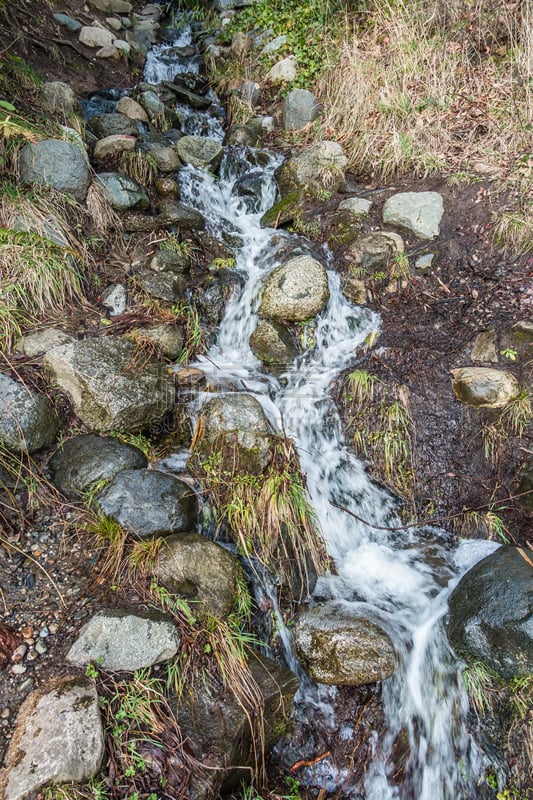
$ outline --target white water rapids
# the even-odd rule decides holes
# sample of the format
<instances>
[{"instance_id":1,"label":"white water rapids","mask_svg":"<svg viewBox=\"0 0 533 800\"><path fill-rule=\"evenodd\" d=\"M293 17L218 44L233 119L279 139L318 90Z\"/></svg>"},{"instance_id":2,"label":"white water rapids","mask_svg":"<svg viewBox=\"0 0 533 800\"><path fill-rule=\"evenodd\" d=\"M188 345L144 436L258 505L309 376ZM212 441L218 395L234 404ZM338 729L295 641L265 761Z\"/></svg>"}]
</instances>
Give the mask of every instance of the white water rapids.
<instances>
[{"instance_id":1,"label":"white water rapids","mask_svg":"<svg viewBox=\"0 0 533 800\"><path fill-rule=\"evenodd\" d=\"M277 378L265 374L247 342L256 325L263 278L285 259L306 250L301 238L260 226L261 215L274 202L276 190L273 174L281 159L270 154L262 168L261 197L254 202L237 194L237 180L248 172L257 172L257 158L255 151L228 147L218 177L190 167L180 170L181 200L205 214L210 232L220 237L226 231L243 241L236 255L236 267L246 278L245 287L230 299L214 348L197 362L218 391L246 390L260 400L273 426L295 440L307 480L309 500L316 512L329 551L339 575L320 578L315 594L332 599L378 620L393 639L401 664L394 676L383 682L382 696L387 726L386 735L375 734L373 760L367 771L364 787L351 793L369 800L454 800L473 796L479 756L465 730L466 701L456 660L449 648L442 627L449 594L461 573L487 554L493 545L476 542L451 551L446 532L435 528L390 530L401 523L396 516L394 498L371 482L364 469L343 440L339 416L329 393L332 384L353 360L371 332L380 327L379 317L368 309L354 306L342 296L336 271L329 269L330 302L316 322L314 346L297 359L291 369ZM319 691L305 683L299 697L302 714L332 713L327 703L336 690ZM409 740L409 761L401 786L392 781L391 753L400 736ZM370 523L365 525L331 503L342 505ZM151 60L150 80L162 79ZM326 251L322 262L329 265Z\"/></svg>"}]
</instances>

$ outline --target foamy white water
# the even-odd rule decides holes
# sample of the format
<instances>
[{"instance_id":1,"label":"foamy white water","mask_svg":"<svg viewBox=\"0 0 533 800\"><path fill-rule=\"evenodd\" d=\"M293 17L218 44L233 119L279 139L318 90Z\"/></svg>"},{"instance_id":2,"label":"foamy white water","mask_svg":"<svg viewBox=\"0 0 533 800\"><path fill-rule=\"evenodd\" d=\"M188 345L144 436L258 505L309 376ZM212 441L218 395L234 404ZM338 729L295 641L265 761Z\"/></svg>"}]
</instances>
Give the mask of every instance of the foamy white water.
<instances>
[{"instance_id":1,"label":"foamy white water","mask_svg":"<svg viewBox=\"0 0 533 800\"><path fill-rule=\"evenodd\" d=\"M339 416L330 393L332 384L353 360L370 333L380 327L380 318L369 309L354 306L342 296L336 271L329 270L330 302L316 322L314 347L298 358L280 379L265 374L247 342L256 325L263 279L286 258L288 237L292 256L305 251L305 242L284 232L261 228L260 218L275 200L274 170L281 161L275 154L261 159L263 174L260 195L254 199L238 196L239 178L258 169L257 151L228 148L218 178L190 166L180 171L181 199L205 214L210 232L220 237L228 233L242 241L236 256L236 268L246 276L245 287L230 300L214 348L196 363L220 391L240 389L253 393L262 404L273 425L295 439L307 480L309 499L316 512L330 554L335 561L338 575L321 577L316 592L376 619L391 635L401 664L394 676L383 683L383 702L388 732L374 738L373 759L366 776L364 791L367 800L459 800L475 784L478 755L465 729L466 702L458 667L442 628L449 593L463 572L492 549L478 544L476 551L450 550L447 533L437 528L390 530L401 525L395 511L394 498L369 480L364 468L344 441ZM299 697L302 715L332 717L335 690L304 681ZM399 736L408 737L409 756L401 786L392 781L392 751ZM211 123L214 138L221 138L219 123ZM361 522L334 504L341 505L367 522ZM283 630L285 648L290 651L290 639Z\"/></svg>"}]
</instances>

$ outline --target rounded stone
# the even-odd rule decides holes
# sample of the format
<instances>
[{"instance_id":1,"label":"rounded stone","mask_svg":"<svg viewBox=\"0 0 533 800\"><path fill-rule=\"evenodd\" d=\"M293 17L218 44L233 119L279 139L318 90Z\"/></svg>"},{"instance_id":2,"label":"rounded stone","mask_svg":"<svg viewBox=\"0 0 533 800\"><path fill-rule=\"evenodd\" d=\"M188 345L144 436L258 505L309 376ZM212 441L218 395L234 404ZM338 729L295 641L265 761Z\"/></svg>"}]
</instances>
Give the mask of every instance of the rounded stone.
<instances>
[{"instance_id":1,"label":"rounded stone","mask_svg":"<svg viewBox=\"0 0 533 800\"><path fill-rule=\"evenodd\" d=\"M54 139L47 139L25 145L20 151L18 165L20 177L23 183L35 184L51 187L62 193L71 195L81 203L85 200L90 182L90 171L85 151L77 145L66 141Z\"/></svg>"},{"instance_id":2,"label":"rounded stone","mask_svg":"<svg viewBox=\"0 0 533 800\"><path fill-rule=\"evenodd\" d=\"M133 150L136 142L136 137L122 134L113 134L97 141L95 144L93 154L95 159L101 160L111 155L116 155L128 150Z\"/></svg>"},{"instance_id":3,"label":"rounded stone","mask_svg":"<svg viewBox=\"0 0 533 800\"><path fill-rule=\"evenodd\" d=\"M329 299L329 289L327 272L321 263L309 256L297 256L276 268L268 277L264 284L259 314L263 318L296 322L305 320L313 317L323 310Z\"/></svg>"},{"instance_id":4,"label":"rounded stone","mask_svg":"<svg viewBox=\"0 0 533 800\"><path fill-rule=\"evenodd\" d=\"M428 240L438 236L440 223L443 215L443 198L438 192L406 192L394 195L385 202L383 209L383 222L391 224L395 224L409 229L419 238Z\"/></svg>"},{"instance_id":5,"label":"rounded stone","mask_svg":"<svg viewBox=\"0 0 533 800\"><path fill-rule=\"evenodd\" d=\"M492 408L497 409L504 408L520 394L520 386L517 379L513 374L498 369L479 367L468 367L451 370L453 378L452 387L457 399L466 404L482 408Z\"/></svg>"},{"instance_id":6,"label":"rounded stone","mask_svg":"<svg viewBox=\"0 0 533 800\"><path fill-rule=\"evenodd\" d=\"M300 130L317 118L319 114L319 105L315 96L309 91L305 89L295 89L287 94L283 104L282 119L283 128L286 130Z\"/></svg>"},{"instance_id":7,"label":"rounded stone","mask_svg":"<svg viewBox=\"0 0 533 800\"><path fill-rule=\"evenodd\" d=\"M49 467L54 485L69 499L77 500L96 483L114 478L122 470L140 469L146 467L148 462L144 453L138 448L112 437L103 437L96 434L73 436L66 440L49 461Z\"/></svg>"},{"instance_id":8,"label":"rounded stone","mask_svg":"<svg viewBox=\"0 0 533 800\"><path fill-rule=\"evenodd\" d=\"M214 172L219 165L223 154L223 149L218 141L205 137L191 135L182 137L176 144L176 148L181 161L185 164L200 168L208 169Z\"/></svg>"},{"instance_id":9,"label":"rounded stone","mask_svg":"<svg viewBox=\"0 0 533 800\"><path fill-rule=\"evenodd\" d=\"M397 665L397 659L394 648L388 634L374 622L354 614L347 608L333 604L323 604L303 613L297 618L292 633L293 642L297 656L311 677L320 683L342 686L356 686L380 681L392 675Z\"/></svg>"},{"instance_id":10,"label":"rounded stone","mask_svg":"<svg viewBox=\"0 0 533 800\"><path fill-rule=\"evenodd\" d=\"M29 390L26 386L0 373L0 440L7 448L16 452L26 451L32 453L52 443L59 429L59 420L50 402L45 396Z\"/></svg>"},{"instance_id":11,"label":"rounded stone","mask_svg":"<svg viewBox=\"0 0 533 800\"><path fill-rule=\"evenodd\" d=\"M298 349L295 340L287 329L277 323L270 320L262 320L260 319L256 328L252 334L249 341L250 347L255 356L266 365L279 366L284 366L293 362L298 353Z\"/></svg>"}]
</instances>

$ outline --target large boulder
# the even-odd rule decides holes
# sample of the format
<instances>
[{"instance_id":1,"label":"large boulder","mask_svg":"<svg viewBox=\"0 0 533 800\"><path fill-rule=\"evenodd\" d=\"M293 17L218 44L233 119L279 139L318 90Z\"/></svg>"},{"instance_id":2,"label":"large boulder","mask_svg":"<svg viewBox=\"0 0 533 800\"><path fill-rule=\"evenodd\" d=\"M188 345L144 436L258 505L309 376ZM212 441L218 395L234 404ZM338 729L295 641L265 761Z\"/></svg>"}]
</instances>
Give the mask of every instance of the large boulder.
<instances>
[{"instance_id":1,"label":"large boulder","mask_svg":"<svg viewBox=\"0 0 533 800\"><path fill-rule=\"evenodd\" d=\"M261 473L269 461L271 453L271 428L260 403L251 395L244 393L228 393L217 395L204 403L195 435L195 454L202 459L219 450L236 447L237 462L245 473Z\"/></svg>"},{"instance_id":2,"label":"large boulder","mask_svg":"<svg viewBox=\"0 0 533 800\"><path fill-rule=\"evenodd\" d=\"M113 33L102 26L83 26L79 32L79 41L87 47L96 48L111 46L115 38L114 32Z\"/></svg>"},{"instance_id":3,"label":"large boulder","mask_svg":"<svg viewBox=\"0 0 533 800\"><path fill-rule=\"evenodd\" d=\"M243 773L255 764L258 753L256 747L262 746L266 756L279 737L279 731L285 728L290 717L294 696L300 683L295 674L263 655L255 654L250 657L249 665L252 679L263 702L263 709L258 725L262 724L264 737L258 737L251 727L254 719L229 692L200 692L191 700L183 699L177 701L176 714L182 734L188 738L193 755L204 768L200 776L193 776L191 787L191 796L201 800L226 794L237 787L242 780Z\"/></svg>"},{"instance_id":4,"label":"large boulder","mask_svg":"<svg viewBox=\"0 0 533 800\"><path fill-rule=\"evenodd\" d=\"M20 708L14 732L5 761L5 769L0 770L0 800L24 800L31 796L47 783L82 782L94 777L100 768L104 753L104 739L97 692L93 681L81 676L68 676L56 680L41 689L30 694Z\"/></svg>"},{"instance_id":5,"label":"large boulder","mask_svg":"<svg viewBox=\"0 0 533 800\"><path fill-rule=\"evenodd\" d=\"M138 448L112 437L104 437L94 434L75 436L64 441L48 463L54 485L69 499L77 500L96 483L110 480L122 470L139 469L146 467L148 462L144 453Z\"/></svg>"},{"instance_id":6,"label":"large boulder","mask_svg":"<svg viewBox=\"0 0 533 800\"><path fill-rule=\"evenodd\" d=\"M250 337L249 344L254 355L267 366L278 367L284 367L293 362L298 353L297 345L291 333L281 325L271 320L260 319L255 330Z\"/></svg>"},{"instance_id":7,"label":"large boulder","mask_svg":"<svg viewBox=\"0 0 533 800\"><path fill-rule=\"evenodd\" d=\"M318 117L319 113L319 105L317 99L310 91L303 89L295 89L288 93L283 103L282 122L284 130L299 130L303 128Z\"/></svg>"},{"instance_id":8,"label":"large boulder","mask_svg":"<svg viewBox=\"0 0 533 800\"><path fill-rule=\"evenodd\" d=\"M296 654L309 675L319 683L342 686L357 686L382 680L393 674L397 665L397 659L393 645L387 633L373 621L354 613L348 608L332 603L327 603L303 612L297 619L291 634Z\"/></svg>"},{"instance_id":9,"label":"large boulder","mask_svg":"<svg viewBox=\"0 0 533 800\"><path fill-rule=\"evenodd\" d=\"M195 136L185 136L177 142L176 146L180 159L184 164L196 167L210 170L214 172L219 166L223 153L223 149L219 142L213 139L207 137Z\"/></svg>"},{"instance_id":10,"label":"large boulder","mask_svg":"<svg viewBox=\"0 0 533 800\"><path fill-rule=\"evenodd\" d=\"M102 160L110 156L115 156L119 155L123 152L135 149L136 137L130 135L118 134L113 134L98 140L95 144L93 152L94 159L98 160Z\"/></svg>"},{"instance_id":11,"label":"large boulder","mask_svg":"<svg viewBox=\"0 0 533 800\"><path fill-rule=\"evenodd\" d=\"M51 187L62 193L71 195L81 203L85 200L90 182L90 174L88 161L85 151L74 143L56 139L46 139L38 142L25 145L20 151L18 161L18 167L20 178L23 183L34 184Z\"/></svg>"},{"instance_id":12,"label":"large boulder","mask_svg":"<svg viewBox=\"0 0 533 800\"><path fill-rule=\"evenodd\" d=\"M484 408L502 409L519 395L520 386L515 376L510 373L492 368L476 367L468 367L450 370L453 376L452 387L457 399L468 405Z\"/></svg>"},{"instance_id":13,"label":"large boulder","mask_svg":"<svg viewBox=\"0 0 533 800\"><path fill-rule=\"evenodd\" d=\"M344 173L348 160L339 144L331 141L321 141L303 150L296 155L286 160L278 170L276 174L276 178L282 197L286 197L296 192L300 194L306 192L314 195L321 190L326 189L336 191L344 179Z\"/></svg>"},{"instance_id":14,"label":"large boulder","mask_svg":"<svg viewBox=\"0 0 533 800\"><path fill-rule=\"evenodd\" d=\"M119 173L112 172L97 174L95 180L108 201L116 210L139 209L141 210L146 209L150 206L150 200L144 189L133 179Z\"/></svg>"},{"instance_id":15,"label":"large boulder","mask_svg":"<svg viewBox=\"0 0 533 800\"><path fill-rule=\"evenodd\" d=\"M125 470L117 474L110 484L96 495L95 501L99 509L107 516L117 521L126 532L140 539L145 539L190 531L196 527L197 519L197 500L194 491L189 484L169 474L155 470L144 469L140 470Z\"/></svg>"},{"instance_id":16,"label":"large boulder","mask_svg":"<svg viewBox=\"0 0 533 800\"><path fill-rule=\"evenodd\" d=\"M148 116L144 108L134 99L128 96L123 96L118 101L116 105L115 111L134 120L140 120L144 122L148 122Z\"/></svg>"},{"instance_id":17,"label":"large boulder","mask_svg":"<svg viewBox=\"0 0 533 800\"><path fill-rule=\"evenodd\" d=\"M383 209L383 222L397 225L410 229L418 238L429 240L439 235L440 225L444 210L442 196L435 192L407 192L394 195L385 202Z\"/></svg>"},{"instance_id":18,"label":"large boulder","mask_svg":"<svg viewBox=\"0 0 533 800\"><path fill-rule=\"evenodd\" d=\"M61 389L69 395L76 413L85 424L99 431L121 430L126 431L140 431L159 421L175 406L175 391L173 383L164 365L151 358L138 359L134 344L120 337L105 337L98 339L89 339L66 344L49 351L43 359L43 363Z\"/></svg>"},{"instance_id":19,"label":"large boulder","mask_svg":"<svg viewBox=\"0 0 533 800\"><path fill-rule=\"evenodd\" d=\"M0 373L0 442L10 450L17 452L25 451L32 453L52 443L59 429L59 421L51 403L45 396L30 390L24 385Z\"/></svg>"},{"instance_id":20,"label":"large boulder","mask_svg":"<svg viewBox=\"0 0 533 800\"><path fill-rule=\"evenodd\" d=\"M137 121L122 113L105 113L91 118L87 124L88 129L100 140L112 135L131 136L137 137L139 133Z\"/></svg>"},{"instance_id":21,"label":"large boulder","mask_svg":"<svg viewBox=\"0 0 533 800\"><path fill-rule=\"evenodd\" d=\"M496 671L505 679L533 673L533 562L531 551L511 546L503 546L479 562L464 575L450 596L447 623L447 632L450 643L457 654L469 662L481 661Z\"/></svg>"},{"instance_id":22,"label":"large boulder","mask_svg":"<svg viewBox=\"0 0 533 800\"><path fill-rule=\"evenodd\" d=\"M72 644L66 657L67 661L80 667L92 662L98 663L103 669L113 671L135 671L173 658L180 646L180 637L172 620L156 612L136 613L126 610L114 610L99 611L80 631L76 641Z\"/></svg>"},{"instance_id":23,"label":"large boulder","mask_svg":"<svg viewBox=\"0 0 533 800\"><path fill-rule=\"evenodd\" d=\"M169 591L189 601L194 614L197 607L217 617L224 618L230 614L234 606L239 582L242 578L242 570L238 559L223 547L196 533L185 533L171 536L165 539L152 569L153 574Z\"/></svg>"},{"instance_id":24,"label":"large boulder","mask_svg":"<svg viewBox=\"0 0 533 800\"><path fill-rule=\"evenodd\" d=\"M329 298L329 288L326 270L321 263L310 256L303 255L292 258L272 271L265 281L259 311L260 317L274 320L298 322L314 317L325 307Z\"/></svg>"}]
</instances>

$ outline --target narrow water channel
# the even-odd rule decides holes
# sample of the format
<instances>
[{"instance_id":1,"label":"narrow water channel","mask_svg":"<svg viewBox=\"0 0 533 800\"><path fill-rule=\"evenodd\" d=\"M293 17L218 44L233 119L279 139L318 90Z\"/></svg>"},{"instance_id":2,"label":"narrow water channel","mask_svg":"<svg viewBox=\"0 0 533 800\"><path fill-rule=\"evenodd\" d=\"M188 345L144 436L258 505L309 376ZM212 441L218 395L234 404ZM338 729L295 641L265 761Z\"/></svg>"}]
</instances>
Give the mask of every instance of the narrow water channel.
<instances>
[{"instance_id":1,"label":"narrow water channel","mask_svg":"<svg viewBox=\"0 0 533 800\"><path fill-rule=\"evenodd\" d=\"M372 762L367 771L364 789L352 795L374 800L454 800L475 796L475 781L480 756L465 730L467 704L456 659L447 644L442 625L449 594L463 572L493 548L478 542L452 549L447 532L429 527L400 530L393 497L372 483L344 440L339 415L330 394L333 382L353 361L369 335L381 325L379 317L369 309L355 306L341 294L339 279L326 249L321 260L328 269L330 299L326 310L319 316L314 333L314 346L298 358L286 373L276 377L265 374L247 342L257 323L257 313L264 276L289 257L307 252L303 238L260 226L261 215L272 205L276 194L274 171L281 161L279 155L232 147L227 148L218 176L188 166L180 171L181 200L203 212L210 232L221 239L229 233L242 242L236 254L236 267L246 278L245 287L230 299L214 347L196 363L220 392L240 390L255 394L274 426L295 440L307 481L309 497L338 574L320 579L314 594L341 602L345 607L374 619L389 633L401 661L395 676L383 682L382 693L387 732L375 736ZM187 28L176 44L152 50L145 77L152 82L171 78L174 73L188 70L187 62L176 60L176 49L191 41ZM319 701L325 714L335 689L321 692L306 681L297 698L297 713L311 719ZM400 786L391 779L391 754L400 737L408 741L409 761ZM208 130L211 137L223 140L223 131L219 121L196 112L187 115L189 134ZM235 186L240 178L261 168L261 189L255 198L239 197ZM340 505L367 521L367 525L336 506Z\"/></svg>"}]
</instances>

